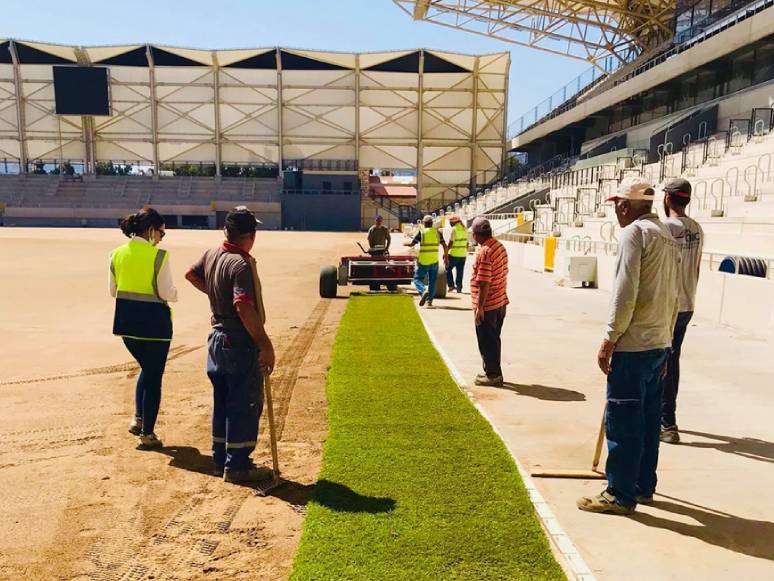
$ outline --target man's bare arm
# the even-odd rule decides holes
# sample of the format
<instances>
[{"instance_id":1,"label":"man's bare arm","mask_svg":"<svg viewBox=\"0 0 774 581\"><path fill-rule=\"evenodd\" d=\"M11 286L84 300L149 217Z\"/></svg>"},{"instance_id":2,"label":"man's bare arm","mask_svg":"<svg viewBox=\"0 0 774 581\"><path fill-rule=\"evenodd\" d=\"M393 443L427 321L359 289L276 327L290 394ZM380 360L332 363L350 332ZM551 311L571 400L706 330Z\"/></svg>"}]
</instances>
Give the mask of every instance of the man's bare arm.
<instances>
[{"instance_id":1,"label":"man's bare arm","mask_svg":"<svg viewBox=\"0 0 774 581\"><path fill-rule=\"evenodd\" d=\"M206 286L203 279L196 274L193 270L189 270L186 274L185 277L194 287L203 293L207 294Z\"/></svg>"}]
</instances>

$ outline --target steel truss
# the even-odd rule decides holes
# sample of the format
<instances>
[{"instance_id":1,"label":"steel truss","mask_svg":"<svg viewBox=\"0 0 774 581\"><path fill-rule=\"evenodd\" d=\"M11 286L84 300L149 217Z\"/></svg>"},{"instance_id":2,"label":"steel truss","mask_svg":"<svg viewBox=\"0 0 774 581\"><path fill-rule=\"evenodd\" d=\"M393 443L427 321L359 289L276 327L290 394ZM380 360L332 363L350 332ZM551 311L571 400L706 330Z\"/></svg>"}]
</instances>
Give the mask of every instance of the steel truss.
<instances>
[{"instance_id":1,"label":"steel truss","mask_svg":"<svg viewBox=\"0 0 774 581\"><path fill-rule=\"evenodd\" d=\"M670 26L676 0L407 0L392 0L405 12L416 20L423 20L444 26L495 38L512 43L597 64L610 54L622 63L630 61L643 51L660 43L671 34Z\"/></svg>"}]
</instances>

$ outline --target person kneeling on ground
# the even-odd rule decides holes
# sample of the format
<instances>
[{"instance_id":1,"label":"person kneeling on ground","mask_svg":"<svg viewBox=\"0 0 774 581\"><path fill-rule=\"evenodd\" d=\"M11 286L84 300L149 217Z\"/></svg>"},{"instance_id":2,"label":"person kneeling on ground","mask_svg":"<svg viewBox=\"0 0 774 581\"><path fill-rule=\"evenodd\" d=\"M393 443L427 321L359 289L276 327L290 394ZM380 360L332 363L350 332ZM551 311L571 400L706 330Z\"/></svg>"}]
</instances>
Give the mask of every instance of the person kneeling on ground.
<instances>
[{"instance_id":1,"label":"person kneeling on ground","mask_svg":"<svg viewBox=\"0 0 774 581\"><path fill-rule=\"evenodd\" d=\"M268 475L266 470L259 470L249 458L256 445L259 421L263 406L263 374L271 375L275 362L274 348L265 330L265 312L262 300L260 280L254 276L254 260L249 253L254 244L258 222L252 212L244 207L238 207L227 214L225 226L226 240L219 248L208 250L188 272L185 278L197 289L208 295L212 313L212 330L208 339L207 374L213 386L212 450L216 476L222 474L226 482L256 481Z\"/></svg>"},{"instance_id":2,"label":"person kneeling on ground","mask_svg":"<svg viewBox=\"0 0 774 581\"><path fill-rule=\"evenodd\" d=\"M506 307L509 302L507 295L508 258L506 248L493 237L490 223L486 218L476 217L471 228L474 240L479 246L475 259L471 281L471 297L475 320L475 326L479 349L483 362L484 373L476 376L474 384L484 386L501 386L503 382L503 375L501 367L501 332L506 314Z\"/></svg>"},{"instance_id":3,"label":"person kneeling on ground","mask_svg":"<svg viewBox=\"0 0 774 581\"><path fill-rule=\"evenodd\" d=\"M130 239L128 243L114 250L110 256L110 269L109 288L111 296L116 297L113 333L122 337L124 344L140 366L141 372L137 378L135 398L135 416L129 427L129 433L139 437L141 449L161 448L162 442L154 432L160 405L162 381L172 336L172 317L168 303L177 301L177 290L173 283L167 251L156 248L165 235L165 220L154 208L147 208L119 220L121 231Z\"/></svg>"},{"instance_id":4,"label":"person kneeling on ground","mask_svg":"<svg viewBox=\"0 0 774 581\"><path fill-rule=\"evenodd\" d=\"M577 499L578 509L591 512L622 514L631 514L639 503L650 504L656 488L661 408L661 381L678 310L678 285L679 255L677 246L668 229L652 211L654 192L652 185L641 177L623 179L617 194L608 200L614 202L616 215L621 228L607 332L597 356L599 368L607 375L607 399L605 430L608 443L608 456L606 467L608 486L600 495Z\"/></svg>"},{"instance_id":5,"label":"person kneeling on ground","mask_svg":"<svg viewBox=\"0 0 774 581\"><path fill-rule=\"evenodd\" d=\"M425 215L423 219L423 227L411 242L405 245L412 247L419 243L420 247L413 283L420 296L419 306L432 306L435 293L439 267L439 253L438 248L439 244L443 247L444 263L448 265L448 248L441 234L434 226L434 221L431 215ZM425 278L429 280L426 288L424 282Z\"/></svg>"}]
</instances>

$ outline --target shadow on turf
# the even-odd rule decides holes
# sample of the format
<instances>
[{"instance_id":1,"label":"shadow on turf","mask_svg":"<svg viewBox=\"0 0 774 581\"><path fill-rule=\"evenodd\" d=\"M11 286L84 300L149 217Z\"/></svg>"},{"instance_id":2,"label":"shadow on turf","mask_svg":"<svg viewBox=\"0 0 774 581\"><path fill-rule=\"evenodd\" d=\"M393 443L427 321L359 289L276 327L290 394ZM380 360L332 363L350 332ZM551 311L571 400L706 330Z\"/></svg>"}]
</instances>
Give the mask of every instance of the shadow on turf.
<instances>
[{"instance_id":1,"label":"shadow on turf","mask_svg":"<svg viewBox=\"0 0 774 581\"><path fill-rule=\"evenodd\" d=\"M509 390L520 395L548 401L586 401L586 395L580 392L568 389L538 385L526 385L509 382L504 382L501 388Z\"/></svg>"},{"instance_id":2,"label":"shadow on turf","mask_svg":"<svg viewBox=\"0 0 774 581\"><path fill-rule=\"evenodd\" d=\"M697 524L674 520L643 512L636 512L630 518L647 526L669 530L684 536L689 536L709 544L752 557L774 560L774 523L768 521L748 519L661 494L656 494L656 500L651 506L656 509L691 519ZM660 500L666 497L669 501Z\"/></svg>"},{"instance_id":3,"label":"shadow on turf","mask_svg":"<svg viewBox=\"0 0 774 581\"><path fill-rule=\"evenodd\" d=\"M362 495L342 484L323 479L314 484L303 484L283 478L283 484L266 494L292 504L302 506L311 501L338 512L365 512L373 514L391 512L396 506L395 499ZM198 449L190 446L166 446L155 451L171 458L169 465L173 467L196 473L212 476L213 465L211 456L202 454ZM240 483L235 485L257 490L257 483Z\"/></svg>"}]
</instances>

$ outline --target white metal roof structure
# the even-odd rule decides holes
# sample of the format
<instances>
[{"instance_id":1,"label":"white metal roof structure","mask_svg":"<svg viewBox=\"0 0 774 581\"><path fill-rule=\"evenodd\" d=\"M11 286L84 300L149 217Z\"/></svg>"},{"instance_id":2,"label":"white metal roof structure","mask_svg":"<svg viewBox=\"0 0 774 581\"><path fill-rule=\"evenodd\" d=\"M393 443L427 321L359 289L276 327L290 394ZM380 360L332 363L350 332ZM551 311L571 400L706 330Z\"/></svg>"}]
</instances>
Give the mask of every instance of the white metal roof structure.
<instances>
[{"instance_id":1,"label":"white metal roof structure","mask_svg":"<svg viewBox=\"0 0 774 581\"><path fill-rule=\"evenodd\" d=\"M351 160L362 168L417 169L420 198L431 198L478 175L478 184L494 178L504 155L509 52L476 56L424 50L358 54L285 49L199 50L145 44L102 47L74 47L13 40L0 41L0 158L18 159L23 167L35 160L82 160L87 169L102 161L137 161L158 167L172 162L241 163L281 164L283 160ZM108 66L111 117L55 115L52 66L57 64Z\"/></svg>"},{"instance_id":2,"label":"white metal roof structure","mask_svg":"<svg viewBox=\"0 0 774 581\"><path fill-rule=\"evenodd\" d=\"M676 0L392 0L405 12L416 19L496 38L509 42L594 63L610 55L622 62L628 62L646 49L655 47L671 35L671 26Z\"/></svg>"}]
</instances>

